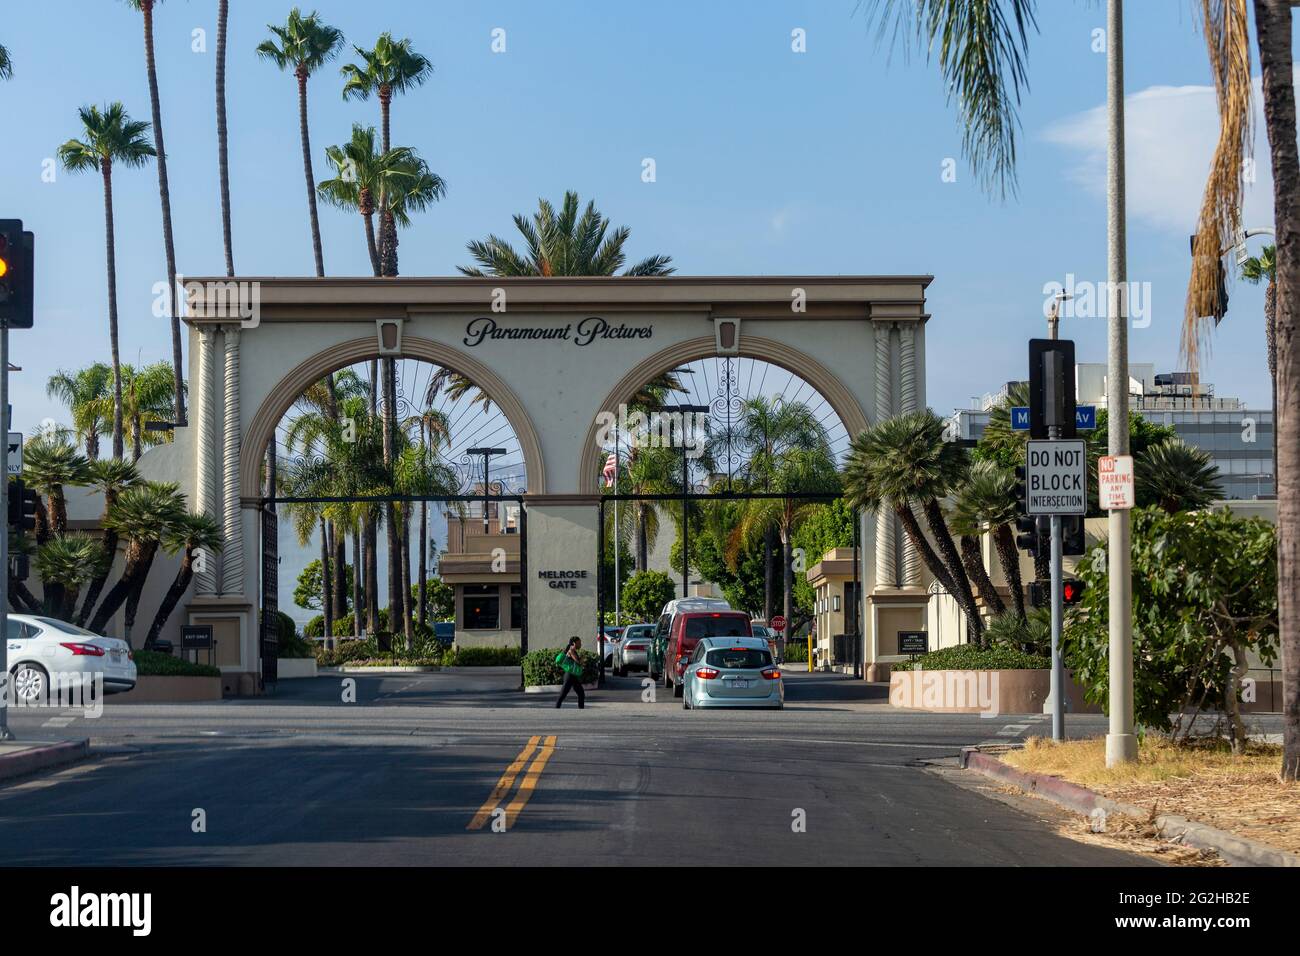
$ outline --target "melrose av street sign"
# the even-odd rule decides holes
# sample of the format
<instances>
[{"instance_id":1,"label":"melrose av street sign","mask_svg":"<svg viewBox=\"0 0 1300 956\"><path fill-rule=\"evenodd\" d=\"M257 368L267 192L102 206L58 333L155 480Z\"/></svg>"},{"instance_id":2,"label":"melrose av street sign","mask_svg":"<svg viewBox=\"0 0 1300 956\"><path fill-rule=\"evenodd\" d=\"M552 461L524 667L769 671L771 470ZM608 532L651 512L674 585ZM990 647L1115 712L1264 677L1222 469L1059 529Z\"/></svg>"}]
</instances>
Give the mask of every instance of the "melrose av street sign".
<instances>
[{"instance_id":1,"label":"melrose av street sign","mask_svg":"<svg viewBox=\"0 0 1300 956\"><path fill-rule=\"evenodd\" d=\"M592 316L583 319L576 324L570 323L563 326L543 327L519 327L501 326L494 318L482 317L471 320L467 325L464 340L465 346L476 347L486 340L561 340L570 342L579 347L586 347L596 340L617 339L650 339L653 335L653 326L633 326L623 323L612 325L604 318Z\"/></svg>"}]
</instances>

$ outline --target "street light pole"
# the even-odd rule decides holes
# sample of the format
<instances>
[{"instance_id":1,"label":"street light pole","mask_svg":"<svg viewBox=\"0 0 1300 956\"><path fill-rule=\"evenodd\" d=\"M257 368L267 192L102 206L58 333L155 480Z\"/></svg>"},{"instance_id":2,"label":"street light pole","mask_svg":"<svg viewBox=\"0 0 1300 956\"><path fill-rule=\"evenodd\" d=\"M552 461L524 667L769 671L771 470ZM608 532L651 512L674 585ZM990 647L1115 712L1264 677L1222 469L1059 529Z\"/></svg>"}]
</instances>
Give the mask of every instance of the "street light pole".
<instances>
[{"instance_id":1,"label":"street light pole","mask_svg":"<svg viewBox=\"0 0 1300 956\"><path fill-rule=\"evenodd\" d=\"M4 527L0 532L0 740L14 740L13 735L8 725L8 706L10 695L8 656L8 632L7 621L9 597L8 590L8 496L9 492L8 469L8 430L10 425L8 407L9 347L9 331L7 318L0 318L0 418L4 425L3 432L0 436L0 513L6 516Z\"/></svg>"},{"instance_id":2,"label":"street light pole","mask_svg":"<svg viewBox=\"0 0 1300 956\"><path fill-rule=\"evenodd\" d=\"M488 514L490 490L490 480L489 476L490 458L494 456L507 454L507 449L499 448L480 447L467 449L467 455L481 455L483 459L483 491L484 501L483 530L486 536L489 532L489 518Z\"/></svg>"},{"instance_id":3,"label":"street light pole","mask_svg":"<svg viewBox=\"0 0 1300 956\"><path fill-rule=\"evenodd\" d=\"M1113 456L1129 454L1126 235L1123 36L1123 0L1108 0L1107 19L1108 191L1108 382L1107 386L1108 452ZM1108 768L1137 760L1137 743L1134 730L1131 553L1130 511L1116 508L1108 512L1109 640L1109 731L1106 738L1106 763Z\"/></svg>"}]
</instances>

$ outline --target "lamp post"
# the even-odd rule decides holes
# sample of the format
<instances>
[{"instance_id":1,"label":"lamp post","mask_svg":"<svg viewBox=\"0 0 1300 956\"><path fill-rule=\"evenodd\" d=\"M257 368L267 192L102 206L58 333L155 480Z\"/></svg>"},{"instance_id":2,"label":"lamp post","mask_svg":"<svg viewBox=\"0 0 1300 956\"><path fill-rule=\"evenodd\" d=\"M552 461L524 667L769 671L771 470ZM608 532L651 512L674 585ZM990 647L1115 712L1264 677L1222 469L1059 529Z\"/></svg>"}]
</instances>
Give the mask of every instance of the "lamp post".
<instances>
[{"instance_id":1,"label":"lamp post","mask_svg":"<svg viewBox=\"0 0 1300 956\"><path fill-rule=\"evenodd\" d=\"M656 409L659 413L674 412L680 414L680 447L682 455L682 572L683 598L689 597L689 535L688 520L689 480L689 467L686 438L685 416L689 414L707 414L710 410L708 406L700 405L661 405Z\"/></svg>"},{"instance_id":2,"label":"lamp post","mask_svg":"<svg viewBox=\"0 0 1300 956\"><path fill-rule=\"evenodd\" d=\"M490 492L490 483L489 474L491 457L507 454L507 449L502 448L480 447L467 449L467 455L481 455L483 459L483 489L484 503L483 528L485 536L489 533L489 519L488 512Z\"/></svg>"}]
</instances>

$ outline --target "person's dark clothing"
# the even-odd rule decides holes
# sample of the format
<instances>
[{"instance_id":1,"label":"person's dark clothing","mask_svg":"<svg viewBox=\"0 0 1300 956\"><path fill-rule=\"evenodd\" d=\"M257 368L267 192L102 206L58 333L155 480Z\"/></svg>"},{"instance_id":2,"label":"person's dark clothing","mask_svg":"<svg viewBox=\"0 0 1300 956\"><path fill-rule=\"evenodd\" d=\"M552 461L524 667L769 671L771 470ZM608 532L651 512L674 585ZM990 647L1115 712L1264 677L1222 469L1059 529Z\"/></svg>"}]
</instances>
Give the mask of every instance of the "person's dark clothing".
<instances>
[{"instance_id":1,"label":"person's dark clothing","mask_svg":"<svg viewBox=\"0 0 1300 956\"><path fill-rule=\"evenodd\" d=\"M576 690L579 710L585 708L585 692L580 678L572 674L566 674L559 697L555 705L556 708L560 708L571 689Z\"/></svg>"}]
</instances>

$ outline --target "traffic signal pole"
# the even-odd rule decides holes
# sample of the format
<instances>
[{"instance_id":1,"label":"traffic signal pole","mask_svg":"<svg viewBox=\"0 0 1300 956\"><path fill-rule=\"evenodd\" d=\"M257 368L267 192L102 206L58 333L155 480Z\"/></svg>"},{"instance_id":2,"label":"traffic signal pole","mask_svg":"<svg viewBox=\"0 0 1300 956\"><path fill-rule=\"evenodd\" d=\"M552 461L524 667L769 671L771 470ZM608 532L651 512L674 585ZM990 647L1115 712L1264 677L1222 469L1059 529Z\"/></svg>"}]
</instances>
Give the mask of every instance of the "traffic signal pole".
<instances>
[{"instance_id":1,"label":"traffic signal pole","mask_svg":"<svg viewBox=\"0 0 1300 956\"><path fill-rule=\"evenodd\" d=\"M1111 456L1129 454L1127 304L1124 137L1123 0L1108 0L1107 19L1108 189L1108 451ZM1131 553L1130 513L1120 508L1108 511L1108 525L1109 729L1106 739L1106 766L1111 767L1137 760L1137 742L1134 734Z\"/></svg>"},{"instance_id":2,"label":"traffic signal pole","mask_svg":"<svg viewBox=\"0 0 1300 956\"><path fill-rule=\"evenodd\" d=\"M6 516L5 526L0 538L0 740L14 740L13 735L8 725L8 704L10 696L8 657L8 634L7 619L9 598L8 589L8 568L9 564L8 543L8 434L9 423L8 406L9 331L7 319L0 315L0 418L4 423L4 433L0 438L0 513Z\"/></svg>"}]
</instances>

